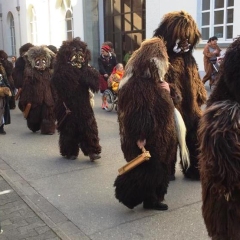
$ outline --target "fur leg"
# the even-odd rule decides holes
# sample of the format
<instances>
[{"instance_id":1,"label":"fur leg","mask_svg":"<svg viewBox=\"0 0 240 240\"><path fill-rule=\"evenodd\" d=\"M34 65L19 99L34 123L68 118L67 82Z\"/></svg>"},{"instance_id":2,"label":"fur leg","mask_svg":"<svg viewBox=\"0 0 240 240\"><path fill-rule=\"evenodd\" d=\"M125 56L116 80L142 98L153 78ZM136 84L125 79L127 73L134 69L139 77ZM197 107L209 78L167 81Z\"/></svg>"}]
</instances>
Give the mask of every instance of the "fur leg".
<instances>
[{"instance_id":1,"label":"fur leg","mask_svg":"<svg viewBox=\"0 0 240 240\"><path fill-rule=\"evenodd\" d=\"M185 177L190 179L193 180L199 180L200 178L200 176L198 166L198 157L197 159L198 154L197 145L198 147L197 135L196 130L197 132L197 129L193 129L193 130L187 133L186 140L190 156L190 167L186 170L185 171L183 167L183 173Z\"/></svg>"},{"instance_id":2,"label":"fur leg","mask_svg":"<svg viewBox=\"0 0 240 240\"><path fill-rule=\"evenodd\" d=\"M97 155L101 153L101 147L99 143L98 130L96 121L93 115L87 119L86 128L87 129L81 129L79 135L79 146L84 154L86 156L88 156L93 155L91 156ZM97 159L100 157L90 157L92 161L93 160ZM88 129L88 131L85 130Z\"/></svg>"},{"instance_id":3,"label":"fur leg","mask_svg":"<svg viewBox=\"0 0 240 240\"><path fill-rule=\"evenodd\" d=\"M78 157L79 151L78 141L76 137L76 136L70 134L65 130L64 130L60 132L59 143L60 151L61 155L70 159L74 159L74 155L76 159L77 155Z\"/></svg>"}]
</instances>

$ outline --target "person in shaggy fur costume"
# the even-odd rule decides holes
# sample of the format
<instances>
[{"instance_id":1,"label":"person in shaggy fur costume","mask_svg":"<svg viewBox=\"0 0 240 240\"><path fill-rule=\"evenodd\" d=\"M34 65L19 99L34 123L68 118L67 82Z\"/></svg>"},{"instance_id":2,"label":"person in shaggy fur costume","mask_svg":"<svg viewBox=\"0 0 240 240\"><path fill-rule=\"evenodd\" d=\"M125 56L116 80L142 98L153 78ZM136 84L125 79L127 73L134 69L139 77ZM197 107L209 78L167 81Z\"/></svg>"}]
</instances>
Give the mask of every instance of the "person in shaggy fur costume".
<instances>
[{"instance_id":1,"label":"person in shaggy fur costume","mask_svg":"<svg viewBox=\"0 0 240 240\"><path fill-rule=\"evenodd\" d=\"M55 121L54 106L53 91L50 82L51 77L52 73L50 69L51 62L54 57L54 53L44 46L36 46L29 49L25 54L26 61L24 73L24 77L22 89L21 96L19 103L20 110L24 112L27 123L28 128L33 132L41 130L41 134L53 134L55 131Z\"/></svg>"},{"instance_id":2,"label":"person in shaggy fur costume","mask_svg":"<svg viewBox=\"0 0 240 240\"><path fill-rule=\"evenodd\" d=\"M184 176L193 180L199 180L198 159L197 160L198 152L197 129L199 120L202 114L201 106L206 102L207 94L199 74L197 64L192 52L199 40L201 35L194 20L191 15L184 11L169 12L164 16L158 27L154 32L154 36L163 38L166 43L167 51L169 58L170 66L168 72L166 73L165 80L169 83L173 83L180 92L183 100L178 102L175 105L182 115L187 129L187 134L186 139L187 145L190 155L190 166L187 170L183 165L182 168ZM175 162L172 167L171 175L171 179L175 180Z\"/></svg>"},{"instance_id":3,"label":"person in shaggy fur costume","mask_svg":"<svg viewBox=\"0 0 240 240\"><path fill-rule=\"evenodd\" d=\"M209 236L214 240L240 240L240 153L240 97L239 93L240 85L240 38L238 37L228 48L224 59L221 64L217 84L207 102L207 107L200 121L198 131L200 146L199 162L202 190L202 213Z\"/></svg>"},{"instance_id":4,"label":"person in shaggy fur costume","mask_svg":"<svg viewBox=\"0 0 240 240\"><path fill-rule=\"evenodd\" d=\"M167 191L169 180L169 165L174 158L177 150L177 130L175 125L174 106L173 100L167 88L168 84L163 80L169 66L168 57L164 42L159 38L153 38L143 41L139 49L134 52L126 65L125 74L119 85L118 100L118 116L122 151L127 162L131 161L141 153L141 148L145 146L151 155L150 160L142 163L135 168L117 177L114 183L115 189L115 195L118 200L126 206L131 209L143 202L144 209L167 210L168 206L162 202ZM174 93L170 85L171 93ZM185 126L182 119L182 124Z\"/></svg>"},{"instance_id":5,"label":"person in shaggy fur costume","mask_svg":"<svg viewBox=\"0 0 240 240\"><path fill-rule=\"evenodd\" d=\"M30 48L34 46L34 45L30 43L26 43L20 47L19 52L20 56L17 59L15 63L15 67L13 68L12 77L14 82L14 86L18 91L18 92L15 97L17 101L18 100L19 100L21 94L24 78L24 72L26 61L24 55ZM18 106L21 111L21 108L18 103Z\"/></svg>"},{"instance_id":6,"label":"person in shaggy fur costume","mask_svg":"<svg viewBox=\"0 0 240 240\"><path fill-rule=\"evenodd\" d=\"M59 143L60 151L61 155L69 159L77 159L79 152L79 148L81 149L85 156L89 156L90 160L93 161L100 158L101 148L99 144L98 129L93 110L90 103L90 90L94 93L99 91L99 72L88 64L91 59L91 55L86 43L80 40L80 38L76 38L71 41L64 41L59 50L55 61L54 72L52 79L52 83L57 92L56 111L56 116L58 121ZM66 115L64 113L66 109L69 109L70 114Z\"/></svg>"}]
</instances>

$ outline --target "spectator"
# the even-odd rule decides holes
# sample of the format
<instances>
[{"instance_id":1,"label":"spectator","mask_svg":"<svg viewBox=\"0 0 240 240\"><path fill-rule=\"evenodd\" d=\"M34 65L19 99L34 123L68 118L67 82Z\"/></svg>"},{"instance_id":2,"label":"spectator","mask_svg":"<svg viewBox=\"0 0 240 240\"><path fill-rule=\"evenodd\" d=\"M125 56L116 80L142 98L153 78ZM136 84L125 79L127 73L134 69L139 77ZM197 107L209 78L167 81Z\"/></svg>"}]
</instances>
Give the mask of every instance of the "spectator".
<instances>
[{"instance_id":1,"label":"spectator","mask_svg":"<svg viewBox=\"0 0 240 240\"><path fill-rule=\"evenodd\" d=\"M15 90L13 78L12 76L13 72L13 66L12 62L8 60L8 56L6 52L2 50L0 50L0 61L4 69L5 73L4 79L8 82L11 93L11 97L9 99L8 97L9 105L10 109L15 109L16 105L15 100Z\"/></svg>"},{"instance_id":2,"label":"spectator","mask_svg":"<svg viewBox=\"0 0 240 240\"><path fill-rule=\"evenodd\" d=\"M113 91L113 92L117 93L118 91L119 84L123 76L124 72L124 67L122 63L118 63L114 68L108 80L108 87L111 87Z\"/></svg>"},{"instance_id":3,"label":"spectator","mask_svg":"<svg viewBox=\"0 0 240 240\"><path fill-rule=\"evenodd\" d=\"M57 54L58 50L56 46L52 45L48 45L47 47L55 54Z\"/></svg>"},{"instance_id":4,"label":"spectator","mask_svg":"<svg viewBox=\"0 0 240 240\"><path fill-rule=\"evenodd\" d=\"M116 57L111 54L111 48L107 45L103 45L101 48L101 53L98 59L99 70L100 76L100 87L100 92L103 93L108 87L107 81L117 63ZM102 109L108 108L106 100L103 95L102 98Z\"/></svg>"},{"instance_id":5,"label":"spectator","mask_svg":"<svg viewBox=\"0 0 240 240\"><path fill-rule=\"evenodd\" d=\"M132 55L132 50L129 50L125 55L123 61L125 65L126 65L128 61Z\"/></svg>"},{"instance_id":6,"label":"spectator","mask_svg":"<svg viewBox=\"0 0 240 240\"><path fill-rule=\"evenodd\" d=\"M13 67L15 67L16 57L17 56L12 56L11 61L13 65Z\"/></svg>"},{"instance_id":7,"label":"spectator","mask_svg":"<svg viewBox=\"0 0 240 240\"><path fill-rule=\"evenodd\" d=\"M1 135L5 135L6 133L3 126L11 123L10 115L9 100L9 96L11 96L10 86L8 82L6 76L6 72L1 62L0 65L0 133Z\"/></svg>"},{"instance_id":8,"label":"spectator","mask_svg":"<svg viewBox=\"0 0 240 240\"><path fill-rule=\"evenodd\" d=\"M204 58L204 69L206 74L205 75L202 80L204 84L209 80L210 80L210 86L212 85L213 81L212 77L212 73L214 72L213 64L215 64L217 60L217 57L220 56L221 49L219 47L217 43L218 39L216 36L210 37L207 43L204 48L203 52Z\"/></svg>"},{"instance_id":9,"label":"spectator","mask_svg":"<svg viewBox=\"0 0 240 240\"><path fill-rule=\"evenodd\" d=\"M116 56L115 51L113 45L114 44L110 41L107 41L103 43L102 46L105 45L109 46L110 48L110 52L115 58Z\"/></svg>"}]
</instances>

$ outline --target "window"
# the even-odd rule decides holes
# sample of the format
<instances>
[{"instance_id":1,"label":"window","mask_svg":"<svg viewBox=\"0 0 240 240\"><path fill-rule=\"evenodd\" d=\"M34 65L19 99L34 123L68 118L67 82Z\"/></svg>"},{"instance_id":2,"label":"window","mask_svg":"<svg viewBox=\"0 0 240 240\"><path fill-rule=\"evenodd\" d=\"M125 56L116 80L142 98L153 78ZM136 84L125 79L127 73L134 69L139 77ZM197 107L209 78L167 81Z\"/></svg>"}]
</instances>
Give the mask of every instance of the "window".
<instances>
[{"instance_id":1,"label":"window","mask_svg":"<svg viewBox=\"0 0 240 240\"><path fill-rule=\"evenodd\" d=\"M227 41L228 40L232 40L233 38L233 30L234 8L234 0L202 0L202 13L201 20L202 18L201 28L202 38L203 40L207 40L211 37L213 36L217 36L219 40Z\"/></svg>"},{"instance_id":2,"label":"window","mask_svg":"<svg viewBox=\"0 0 240 240\"><path fill-rule=\"evenodd\" d=\"M11 54L12 56L16 56L16 43L15 34L15 30L14 19L12 13L9 13L10 27L10 36L11 50Z\"/></svg>"},{"instance_id":3,"label":"window","mask_svg":"<svg viewBox=\"0 0 240 240\"><path fill-rule=\"evenodd\" d=\"M73 32L73 16L71 11L69 9L66 13L66 19L65 17L66 23L66 31L67 37L66 35L67 40L72 40L74 35Z\"/></svg>"},{"instance_id":4,"label":"window","mask_svg":"<svg viewBox=\"0 0 240 240\"><path fill-rule=\"evenodd\" d=\"M31 9L30 21L31 35L31 42L33 45L37 45L37 20L35 10L33 6Z\"/></svg>"},{"instance_id":5,"label":"window","mask_svg":"<svg viewBox=\"0 0 240 240\"><path fill-rule=\"evenodd\" d=\"M145 0L105 0L104 5L104 10L105 14L104 25L105 41L111 41L115 48L115 52L119 61L122 61L124 55L130 50L134 51L139 47L141 43L145 38Z\"/></svg>"}]
</instances>

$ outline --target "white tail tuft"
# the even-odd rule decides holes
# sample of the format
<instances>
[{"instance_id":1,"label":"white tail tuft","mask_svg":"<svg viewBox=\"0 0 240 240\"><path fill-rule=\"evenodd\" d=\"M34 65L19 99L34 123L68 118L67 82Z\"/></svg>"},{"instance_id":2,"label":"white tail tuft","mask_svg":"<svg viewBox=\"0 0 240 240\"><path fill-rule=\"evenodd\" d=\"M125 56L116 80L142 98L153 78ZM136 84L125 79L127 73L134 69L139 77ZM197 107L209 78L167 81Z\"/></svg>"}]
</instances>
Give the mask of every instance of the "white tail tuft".
<instances>
[{"instance_id":1,"label":"white tail tuft","mask_svg":"<svg viewBox=\"0 0 240 240\"><path fill-rule=\"evenodd\" d=\"M186 170L189 168L190 164L190 160L189 153L186 143L186 127L182 117L179 111L175 108L174 109L174 117L177 134L178 141L180 146L180 149L181 161L183 169Z\"/></svg>"}]
</instances>

